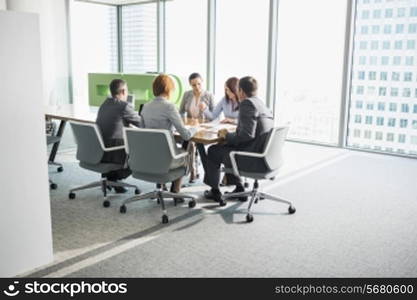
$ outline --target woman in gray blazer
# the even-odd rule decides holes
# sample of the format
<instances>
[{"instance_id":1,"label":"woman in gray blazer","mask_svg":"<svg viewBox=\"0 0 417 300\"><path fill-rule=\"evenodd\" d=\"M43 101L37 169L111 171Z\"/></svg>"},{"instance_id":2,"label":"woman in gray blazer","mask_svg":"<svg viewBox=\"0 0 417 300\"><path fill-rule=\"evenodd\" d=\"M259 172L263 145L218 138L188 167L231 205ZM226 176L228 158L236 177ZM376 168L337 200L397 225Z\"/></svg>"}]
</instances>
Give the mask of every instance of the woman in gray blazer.
<instances>
[{"instance_id":1,"label":"woman in gray blazer","mask_svg":"<svg viewBox=\"0 0 417 300\"><path fill-rule=\"evenodd\" d=\"M194 136L197 131L197 128L191 127L188 129L185 127L180 115L175 106L169 99L175 87L174 82L168 75L162 74L155 78L153 85L153 91L155 99L145 104L144 105L141 112L141 122L140 127L144 128L159 129L166 129L172 131L174 127L177 132L181 135L182 139L187 141ZM172 182L171 188L171 192L177 193L180 192L182 178Z\"/></svg>"},{"instance_id":2,"label":"woman in gray blazer","mask_svg":"<svg viewBox=\"0 0 417 300\"><path fill-rule=\"evenodd\" d=\"M180 113L183 117L199 119L200 120L211 120L211 118L214 106L214 96L210 92L203 90L203 80L200 74L196 73L192 73L189 77L189 83L192 88L193 89L184 93L180 107ZM190 167L190 177L189 182L193 183L198 176L198 171L196 165L195 159L191 159L189 169ZM196 146L195 143L191 143L188 148L191 157L195 157ZM199 147L203 147L201 146L197 145Z\"/></svg>"}]
</instances>

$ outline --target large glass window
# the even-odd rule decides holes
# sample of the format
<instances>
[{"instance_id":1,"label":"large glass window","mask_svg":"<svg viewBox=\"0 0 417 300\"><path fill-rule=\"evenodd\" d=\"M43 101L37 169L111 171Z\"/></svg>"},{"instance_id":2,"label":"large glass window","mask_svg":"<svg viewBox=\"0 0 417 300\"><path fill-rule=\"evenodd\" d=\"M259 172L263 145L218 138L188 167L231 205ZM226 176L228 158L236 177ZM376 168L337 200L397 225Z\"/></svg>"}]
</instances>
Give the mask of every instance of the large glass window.
<instances>
[{"instance_id":1,"label":"large glass window","mask_svg":"<svg viewBox=\"0 0 417 300\"><path fill-rule=\"evenodd\" d=\"M88 73L101 72L117 72L118 67L117 48L117 25L116 8L112 6L97 4L86 3L75 1L70 1L71 5L71 42L73 86L73 93L74 103L88 103Z\"/></svg>"},{"instance_id":2,"label":"large glass window","mask_svg":"<svg viewBox=\"0 0 417 300\"><path fill-rule=\"evenodd\" d=\"M145 3L143 4L122 6L122 40L123 62L123 73L132 73L157 72L157 8L156 3Z\"/></svg>"},{"instance_id":3,"label":"large glass window","mask_svg":"<svg viewBox=\"0 0 417 300\"><path fill-rule=\"evenodd\" d=\"M358 1L356 7L356 16L360 16L365 11L383 11L388 12L385 19L373 20L374 26L397 28L380 35L365 35L356 29L370 24L368 20L356 17L355 24L354 45L359 45L372 40L379 40L383 45L395 44L394 49L389 50L384 48L372 50L364 49L354 46L352 71L354 76L359 71L365 72L376 71L379 75L377 80L360 82L352 77L351 85L349 125L347 145L351 147L406 154L417 154L417 145L413 143L411 137L414 133L408 122L413 117L412 107L417 104L417 97L413 97L412 92L415 87L416 66L414 45L416 40L414 25L416 21L409 13L416 2L415 0L392 0L390 1L372 1L368 3ZM380 110L375 126L367 126L356 122L356 114L362 111L355 105L358 100L370 102L376 102L387 107L387 110ZM353 91L360 85L366 84L369 88L373 87L381 91L389 91L389 93L380 93L376 95L363 94L359 96ZM373 131L373 138L365 139L354 135L352 129L362 129L366 126L367 130ZM368 57L376 55L381 58L376 65L371 66L367 62L359 66L360 57ZM396 18L392 18L392 11L398 12ZM388 137L381 140L381 134ZM384 123L384 119L389 120Z\"/></svg>"},{"instance_id":4,"label":"large glass window","mask_svg":"<svg viewBox=\"0 0 417 300\"><path fill-rule=\"evenodd\" d=\"M252 76L256 78L259 85L258 96L265 101L266 92L268 45L268 29L269 7L269 0L222 0L217 2L217 11L216 20L217 24L216 33L216 43L215 94L218 99L224 95L224 83L230 77L235 77Z\"/></svg>"},{"instance_id":5,"label":"large glass window","mask_svg":"<svg viewBox=\"0 0 417 300\"><path fill-rule=\"evenodd\" d=\"M175 1L166 1L166 72L179 76L187 86L188 76L194 72L198 72L206 79L207 43L207 0L175 0Z\"/></svg>"},{"instance_id":6,"label":"large glass window","mask_svg":"<svg viewBox=\"0 0 417 300\"><path fill-rule=\"evenodd\" d=\"M281 0L279 5L278 46L278 65L276 111L277 122L282 123L290 122L289 138L299 140L331 144L338 144L340 111L342 95L343 67L346 23L347 1L321 0ZM364 86L358 86L356 90L358 95L364 94ZM364 57L359 59L359 63L364 64L368 60ZM369 70L357 68L355 73L361 72ZM364 19L362 24L368 24L370 20ZM373 37L368 30L364 35ZM363 82L362 76L359 80L355 75L355 80ZM360 48L369 49L361 46Z\"/></svg>"}]
</instances>

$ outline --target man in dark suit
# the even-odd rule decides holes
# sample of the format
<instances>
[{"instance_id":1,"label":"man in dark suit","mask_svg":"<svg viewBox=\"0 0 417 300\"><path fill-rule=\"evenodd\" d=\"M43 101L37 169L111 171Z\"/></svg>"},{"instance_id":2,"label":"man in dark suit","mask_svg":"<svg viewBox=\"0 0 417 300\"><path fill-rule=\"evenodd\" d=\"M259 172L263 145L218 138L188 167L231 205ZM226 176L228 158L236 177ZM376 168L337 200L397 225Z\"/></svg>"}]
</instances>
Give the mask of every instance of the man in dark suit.
<instances>
[{"instance_id":1,"label":"man in dark suit","mask_svg":"<svg viewBox=\"0 0 417 300\"><path fill-rule=\"evenodd\" d=\"M236 132L228 133L226 129L219 130L218 135L222 140L221 143L211 146L208 150L204 182L211 187L211 190L205 193L206 197L213 199L222 205L226 204L220 200L222 195L219 189L221 163L227 168L231 168L231 163L229 155L230 151L244 151L261 153L264 149L267 137L274 125L273 115L271 112L260 99L256 97L257 91L257 81L252 77L244 77L239 80L239 89L238 93L240 102L238 123ZM240 177L227 173L227 182L236 186L234 192L243 192L244 188ZM253 166L238 158L238 164L247 171L251 171L258 166ZM247 198L238 198L243 202Z\"/></svg>"},{"instance_id":2,"label":"man in dark suit","mask_svg":"<svg viewBox=\"0 0 417 300\"><path fill-rule=\"evenodd\" d=\"M132 124L138 127L140 126L140 118L131 105L127 101L128 91L126 82L120 79L114 79L110 84L110 91L112 96L106 99L99 109L96 122L101 132L105 146L108 147L119 146L124 144L123 135L123 127ZM103 155L102 162L114 163L124 165L126 162L126 155L125 150L116 150L118 151L107 152ZM110 172L101 175L109 180L114 181L123 179L129 176L131 173L130 168L126 167L120 170ZM115 191L119 193L127 192L124 187L115 187Z\"/></svg>"}]
</instances>

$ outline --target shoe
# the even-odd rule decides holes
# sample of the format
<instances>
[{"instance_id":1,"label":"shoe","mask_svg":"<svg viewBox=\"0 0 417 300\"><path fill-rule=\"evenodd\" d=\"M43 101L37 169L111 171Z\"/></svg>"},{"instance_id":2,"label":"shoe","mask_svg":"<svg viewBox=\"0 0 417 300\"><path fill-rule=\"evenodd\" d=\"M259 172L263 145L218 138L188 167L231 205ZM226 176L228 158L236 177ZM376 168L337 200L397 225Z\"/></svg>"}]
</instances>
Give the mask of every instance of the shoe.
<instances>
[{"instance_id":1,"label":"shoe","mask_svg":"<svg viewBox=\"0 0 417 300\"><path fill-rule=\"evenodd\" d=\"M117 194L126 193L128 190L124 187L115 186L114 189Z\"/></svg>"},{"instance_id":2,"label":"shoe","mask_svg":"<svg viewBox=\"0 0 417 300\"><path fill-rule=\"evenodd\" d=\"M212 190L207 190L204 192L204 196L206 199L210 199L220 203L224 202L221 197L223 196L219 190L210 189Z\"/></svg>"},{"instance_id":3,"label":"shoe","mask_svg":"<svg viewBox=\"0 0 417 300\"><path fill-rule=\"evenodd\" d=\"M232 192L229 193L236 193L244 192L245 190L243 186L236 186L234 190ZM241 202L246 202L248 199L248 197L246 196L242 197L235 197L237 198L233 197L232 199L236 199L240 201ZM225 192L226 194L230 194L228 193L230 192Z\"/></svg>"}]
</instances>

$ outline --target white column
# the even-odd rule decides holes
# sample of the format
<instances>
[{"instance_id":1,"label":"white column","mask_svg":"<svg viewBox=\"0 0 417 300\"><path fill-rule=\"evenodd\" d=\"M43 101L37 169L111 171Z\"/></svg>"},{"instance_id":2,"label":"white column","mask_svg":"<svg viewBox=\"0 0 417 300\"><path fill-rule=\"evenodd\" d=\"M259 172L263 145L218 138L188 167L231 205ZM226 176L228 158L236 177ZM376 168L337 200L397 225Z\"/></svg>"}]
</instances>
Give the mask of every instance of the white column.
<instances>
[{"instance_id":1,"label":"white column","mask_svg":"<svg viewBox=\"0 0 417 300\"><path fill-rule=\"evenodd\" d=\"M0 42L0 106L0 123L1 133L0 162L1 169L0 176L1 191L0 202L0 277L10 277L26 272L52 261L53 257L52 246L51 220L46 147L45 128L42 99L42 75L38 16L34 14L13 12L0 10L0 40L5 42Z\"/></svg>"}]
</instances>

